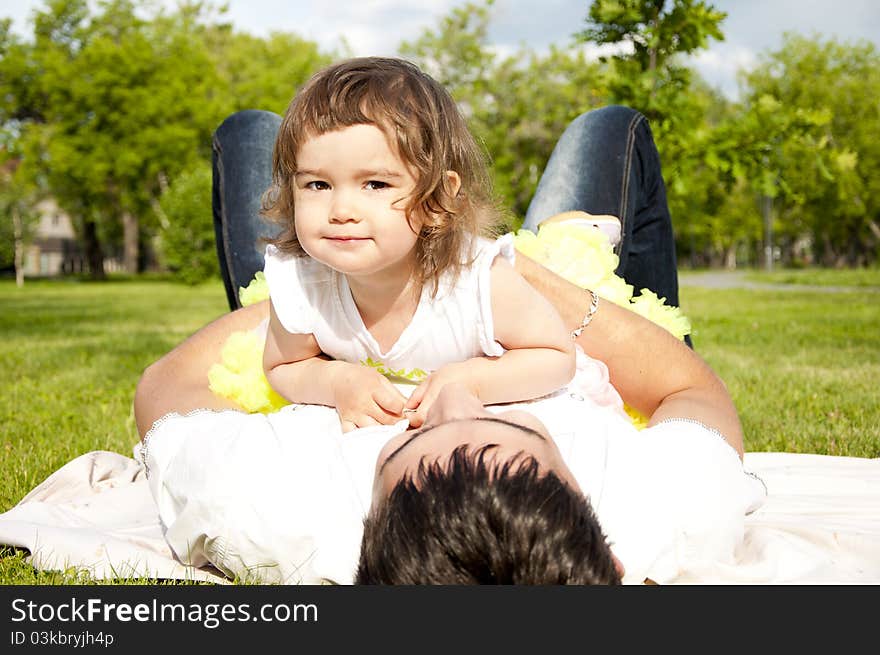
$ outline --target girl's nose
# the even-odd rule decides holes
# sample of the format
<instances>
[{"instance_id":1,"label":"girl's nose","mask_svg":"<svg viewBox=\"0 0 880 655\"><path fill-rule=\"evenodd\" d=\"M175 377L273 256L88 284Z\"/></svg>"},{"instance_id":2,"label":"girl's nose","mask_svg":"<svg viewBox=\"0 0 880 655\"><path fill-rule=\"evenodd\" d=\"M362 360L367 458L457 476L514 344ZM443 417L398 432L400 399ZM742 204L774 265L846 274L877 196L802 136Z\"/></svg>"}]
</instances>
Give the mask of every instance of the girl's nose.
<instances>
[{"instance_id":1,"label":"girl's nose","mask_svg":"<svg viewBox=\"0 0 880 655\"><path fill-rule=\"evenodd\" d=\"M360 218L357 209L356 204L350 193L336 188L333 192L333 198L330 209L330 214L329 219L331 223L340 223L359 222Z\"/></svg>"}]
</instances>

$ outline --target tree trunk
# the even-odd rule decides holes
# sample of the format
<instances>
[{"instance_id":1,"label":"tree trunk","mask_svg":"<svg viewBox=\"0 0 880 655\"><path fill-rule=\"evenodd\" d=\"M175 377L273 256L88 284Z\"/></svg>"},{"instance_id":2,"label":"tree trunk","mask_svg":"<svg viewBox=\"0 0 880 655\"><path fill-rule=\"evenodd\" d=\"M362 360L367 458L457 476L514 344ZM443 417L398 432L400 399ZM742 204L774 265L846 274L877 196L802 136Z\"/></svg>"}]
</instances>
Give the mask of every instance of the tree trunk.
<instances>
[{"instance_id":1,"label":"tree trunk","mask_svg":"<svg viewBox=\"0 0 880 655\"><path fill-rule=\"evenodd\" d=\"M764 269L771 272L773 268L773 236L772 213L772 197L765 195L762 198L762 212L764 227Z\"/></svg>"},{"instance_id":2,"label":"tree trunk","mask_svg":"<svg viewBox=\"0 0 880 655\"><path fill-rule=\"evenodd\" d=\"M737 252L737 243L735 242L727 246L724 257L725 262L724 263L725 269L730 270L735 270L737 266L737 260L736 256Z\"/></svg>"},{"instance_id":3,"label":"tree trunk","mask_svg":"<svg viewBox=\"0 0 880 655\"><path fill-rule=\"evenodd\" d=\"M822 236L822 248L821 261L823 267L833 267L836 257L836 253L828 236L826 234Z\"/></svg>"},{"instance_id":4,"label":"tree trunk","mask_svg":"<svg viewBox=\"0 0 880 655\"><path fill-rule=\"evenodd\" d=\"M127 211L122 214L123 228L124 252L123 255L123 267L126 273L135 275L138 271L139 241L139 223L137 217Z\"/></svg>"},{"instance_id":5,"label":"tree trunk","mask_svg":"<svg viewBox=\"0 0 880 655\"><path fill-rule=\"evenodd\" d=\"M88 262L91 278L95 280L102 280L106 279L106 275L104 267L104 253L97 234L97 228L94 220L86 220L84 226L84 231L83 236L85 244L86 256Z\"/></svg>"},{"instance_id":6,"label":"tree trunk","mask_svg":"<svg viewBox=\"0 0 880 655\"><path fill-rule=\"evenodd\" d=\"M14 246L14 263L16 282L18 288L23 287L24 281L24 250L23 229L21 217L17 206L13 206L12 211Z\"/></svg>"}]
</instances>

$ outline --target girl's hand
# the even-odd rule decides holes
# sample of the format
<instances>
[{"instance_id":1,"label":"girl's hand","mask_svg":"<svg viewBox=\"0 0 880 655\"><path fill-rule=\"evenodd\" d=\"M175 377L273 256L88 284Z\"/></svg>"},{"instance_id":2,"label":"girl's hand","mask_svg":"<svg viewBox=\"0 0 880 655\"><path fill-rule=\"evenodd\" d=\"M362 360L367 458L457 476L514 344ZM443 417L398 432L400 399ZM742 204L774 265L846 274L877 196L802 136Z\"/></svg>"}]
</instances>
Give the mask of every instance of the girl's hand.
<instances>
[{"instance_id":1,"label":"girl's hand","mask_svg":"<svg viewBox=\"0 0 880 655\"><path fill-rule=\"evenodd\" d=\"M473 373L479 359L477 360L472 360L447 364L436 370L415 389L407 401L405 406L407 410L416 410L408 413L410 428L419 428L424 422L428 411L445 385L459 384L479 399L479 394Z\"/></svg>"},{"instance_id":2,"label":"girl's hand","mask_svg":"<svg viewBox=\"0 0 880 655\"><path fill-rule=\"evenodd\" d=\"M373 369L357 364L337 362L338 366L332 382L334 393L334 403L341 422L343 432L348 432L358 428L382 424L387 425L393 424L403 418L405 398L397 388L383 376Z\"/></svg>"}]
</instances>

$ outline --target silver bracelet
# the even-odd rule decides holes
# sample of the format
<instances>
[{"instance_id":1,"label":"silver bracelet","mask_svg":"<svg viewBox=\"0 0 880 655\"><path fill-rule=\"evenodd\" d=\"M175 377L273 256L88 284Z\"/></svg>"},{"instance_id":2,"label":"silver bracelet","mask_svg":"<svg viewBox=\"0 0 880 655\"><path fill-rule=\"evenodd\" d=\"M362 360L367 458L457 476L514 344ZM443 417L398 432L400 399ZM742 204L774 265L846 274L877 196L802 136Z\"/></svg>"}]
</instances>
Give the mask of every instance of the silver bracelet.
<instances>
[{"instance_id":1,"label":"silver bracelet","mask_svg":"<svg viewBox=\"0 0 880 655\"><path fill-rule=\"evenodd\" d=\"M591 303L579 327L570 333L573 341L578 338L586 327L590 324L598 308L599 302L599 297L593 290L587 290L591 295Z\"/></svg>"}]
</instances>

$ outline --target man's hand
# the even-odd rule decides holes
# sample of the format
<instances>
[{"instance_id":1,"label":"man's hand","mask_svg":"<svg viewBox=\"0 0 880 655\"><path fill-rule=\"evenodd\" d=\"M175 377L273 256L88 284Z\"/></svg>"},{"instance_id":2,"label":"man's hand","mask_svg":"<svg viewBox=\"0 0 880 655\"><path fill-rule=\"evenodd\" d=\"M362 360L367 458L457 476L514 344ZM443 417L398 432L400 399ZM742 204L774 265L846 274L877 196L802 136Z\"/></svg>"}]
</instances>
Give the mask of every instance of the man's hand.
<instances>
[{"instance_id":1,"label":"man's hand","mask_svg":"<svg viewBox=\"0 0 880 655\"><path fill-rule=\"evenodd\" d=\"M358 428L382 424L389 425L401 420L406 399L385 377L373 369L357 364L337 362L332 385L334 396L334 403L341 422L343 432L348 432Z\"/></svg>"},{"instance_id":2,"label":"man's hand","mask_svg":"<svg viewBox=\"0 0 880 655\"><path fill-rule=\"evenodd\" d=\"M423 424L429 409L445 385L460 384L479 399L479 391L475 382L474 367L479 365L479 358L462 362L450 363L436 370L415 389L407 401L405 407L409 410L416 410L412 413L408 413L410 427L417 428Z\"/></svg>"}]
</instances>

